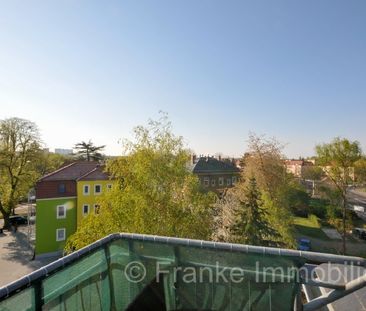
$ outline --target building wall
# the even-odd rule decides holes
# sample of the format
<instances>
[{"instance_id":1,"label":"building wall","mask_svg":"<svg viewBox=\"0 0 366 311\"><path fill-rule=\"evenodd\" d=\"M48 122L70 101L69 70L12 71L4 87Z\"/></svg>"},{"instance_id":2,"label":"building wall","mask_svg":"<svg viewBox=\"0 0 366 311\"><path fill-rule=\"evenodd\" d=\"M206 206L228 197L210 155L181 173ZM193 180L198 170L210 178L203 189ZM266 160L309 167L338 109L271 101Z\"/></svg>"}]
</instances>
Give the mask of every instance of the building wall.
<instances>
[{"instance_id":1,"label":"building wall","mask_svg":"<svg viewBox=\"0 0 366 311\"><path fill-rule=\"evenodd\" d=\"M36 206L36 242L35 249L36 255L55 252L58 251L62 251L65 245L67 238L76 231L76 197L71 197L67 198L37 199ZM64 205L66 209L66 217L63 219L57 219L57 205ZM66 228L66 237L64 241L56 241L56 230Z\"/></svg>"},{"instance_id":2,"label":"building wall","mask_svg":"<svg viewBox=\"0 0 366 311\"><path fill-rule=\"evenodd\" d=\"M203 188L207 189L211 191L219 191L228 188L232 187L238 180L241 174L237 173L216 174L202 173L198 174L198 175L200 182L203 187ZM220 178L222 178L224 184L220 184ZM208 180L209 184L207 186L207 182L205 182L205 180ZM230 183L228 183L228 180L230 180Z\"/></svg>"},{"instance_id":3,"label":"building wall","mask_svg":"<svg viewBox=\"0 0 366 311\"><path fill-rule=\"evenodd\" d=\"M42 181L37 183L36 188L36 197L41 199L46 198L52 198L67 197L76 196L76 183L77 182L69 180L71 181ZM59 188L62 183L65 187L65 192L61 193Z\"/></svg>"},{"instance_id":4,"label":"building wall","mask_svg":"<svg viewBox=\"0 0 366 311\"><path fill-rule=\"evenodd\" d=\"M89 205L89 213L94 213L95 211L94 205L99 203L99 199L102 194L108 191L107 185L112 185L113 182L110 180L90 180L84 181L77 181L77 227L81 224L82 219L86 217L83 213L83 205ZM95 194L95 185L101 185L101 194ZM85 195L83 190L85 185L89 185L89 194Z\"/></svg>"}]
</instances>

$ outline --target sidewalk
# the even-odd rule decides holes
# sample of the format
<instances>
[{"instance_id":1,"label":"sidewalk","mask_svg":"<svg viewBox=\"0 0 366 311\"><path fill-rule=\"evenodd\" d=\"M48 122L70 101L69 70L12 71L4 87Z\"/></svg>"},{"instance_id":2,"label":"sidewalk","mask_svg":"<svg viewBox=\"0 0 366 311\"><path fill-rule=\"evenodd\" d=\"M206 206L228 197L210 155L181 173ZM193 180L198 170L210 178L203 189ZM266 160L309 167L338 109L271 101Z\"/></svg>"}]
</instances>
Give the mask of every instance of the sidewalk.
<instances>
[{"instance_id":1,"label":"sidewalk","mask_svg":"<svg viewBox=\"0 0 366 311\"><path fill-rule=\"evenodd\" d=\"M58 258L50 258L39 260L31 260L33 256L33 252L29 245L27 240L26 227L19 227L19 230L15 233L7 231L0 235L0 287L17 279L53 261Z\"/></svg>"}]
</instances>

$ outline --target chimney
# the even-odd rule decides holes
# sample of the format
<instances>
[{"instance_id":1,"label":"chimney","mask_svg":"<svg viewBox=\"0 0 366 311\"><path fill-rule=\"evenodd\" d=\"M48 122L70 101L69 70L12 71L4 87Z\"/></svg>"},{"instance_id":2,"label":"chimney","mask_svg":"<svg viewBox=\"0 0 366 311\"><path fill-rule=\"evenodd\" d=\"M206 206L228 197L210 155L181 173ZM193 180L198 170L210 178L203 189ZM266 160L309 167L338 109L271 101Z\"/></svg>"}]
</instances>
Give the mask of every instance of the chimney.
<instances>
[{"instance_id":1,"label":"chimney","mask_svg":"<svg viewBox=\"0 0 366 311\"><path fill-rule=\"evenodd\" d=\"M196 154L192 154L191 157L191 164L195 164L196 162L196 158L197 160Z\"/></svg>"}]
</instances>

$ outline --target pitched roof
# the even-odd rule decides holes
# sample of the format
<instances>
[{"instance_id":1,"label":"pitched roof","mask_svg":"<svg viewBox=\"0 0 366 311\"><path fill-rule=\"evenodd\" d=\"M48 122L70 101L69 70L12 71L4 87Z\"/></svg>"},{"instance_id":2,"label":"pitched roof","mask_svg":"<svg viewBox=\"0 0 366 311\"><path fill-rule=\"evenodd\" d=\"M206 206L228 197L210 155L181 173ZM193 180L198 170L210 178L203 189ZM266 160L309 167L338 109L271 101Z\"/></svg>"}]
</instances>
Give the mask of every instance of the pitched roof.
<instances>
[{"instance_id":1,"label":"pitched roof","mask_svg":"<svg viewBox=\"0 0 366 311\"><path fill-rule=\"evenodd\" d=\"M61 168L53 172L42 177L39 181L49 181L70 180L76 180L87 173L96 168L99 164L96 162L74 162Z\"/></svg>"},{"instance_id":2,"label":"pitched roof","mask_svg":"<svg viewBox=\"0 0 366 311\"><path fill-rule=\"evenodd\" d=\"M198 161L194 166L193 171L193 173L216 173L220 172L229 173L238 173L240 172L239 168L235 166L232 162L230 162L227 160L219 160L215 158L211 157L201 157Z\"/></svg>"},{"instance_id":3,"label":"pitched roof","mask_svg":"<svg viewBox=\"0 0 366 311\"><path fill-rule=\"evenodd\" d=\"M106 166L97 166L97 167L90 171L85 174L77 179L79 181L86 180L84 181L91 180L109 180L110 178L109 174L104 171L105 167Z\"/></svg>"},{"instance_id":4,"label":"pitched roof","mask_svg":"<svg viewBox=\"0 0 366 311\"><path fill-rule=\"evenodd\" d=\"M293 160L285 160L285 164L288 165L296 165L307 166L311 166L314 164L310 161L302 160L303 159L297 160L291 159Z\"/></svg>"}]
</instances>

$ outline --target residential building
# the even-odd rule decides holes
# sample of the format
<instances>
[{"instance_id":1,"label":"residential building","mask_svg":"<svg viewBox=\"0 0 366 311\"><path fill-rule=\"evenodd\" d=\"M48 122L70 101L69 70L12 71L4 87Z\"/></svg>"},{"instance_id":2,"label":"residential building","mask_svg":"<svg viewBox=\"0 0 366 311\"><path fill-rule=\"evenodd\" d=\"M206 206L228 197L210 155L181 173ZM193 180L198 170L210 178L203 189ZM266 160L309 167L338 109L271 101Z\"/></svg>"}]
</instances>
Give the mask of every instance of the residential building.
<instances>
[{"instance_id":1,"label":"residential building","mask_svg":"<svg viewBox=\"0 0 366 311\"><path fill-rule=\"evenodd\" d=\"M74 162L41 178L37 183L36 188L36 237L35 252L37 256L43 254L51 254L61 252L65 245L67 238L74 233L81 222L81 219L91 212L94 212L97 206L98 198L108 188L111 183L107 175L103 172L103 168L97 162ZM88 192L84 191L88 185Z\"/></svg>"},{"instance_id":2,"label":"residential building","mask_svg":"<svg viewBox=\"0 0 366 311\"><path fill-rule=\"evenodd\" d=\"M226 189L232 187L237 181L240 175L240 169L236 166L236 162L231 159L222 159L221 157L217 158L208 156L202 156L197 159L193 156L192 159L192 169L193 173L197 175L199 179L202 186L207 189L218 193L222 193Z\"/></svg>"},{"instance_id":3,"label":"residential building","mask_svg":"<svg viewBox=\"0 0 366 311\"><path fill-rule=\"evenodd\" d=\"M98 166L92 170L79 178L78 177L77 184L77 225L79 226L83 218L85 218L88 214L93 213L98 213L99 206L98 201L98 197L103 193L110 190L112 187L112 182L108 174L104 170L104 166Z\"/></svg>"},{"instance_id":4,"label":"residential building","mask_svg":"<svg viewBox=\"0 0 366 311\"><path fill-rule=\"evenodd\" d=\"M71 155L73 154L73 150L72 149L56 148L55 151L56 154L65 155Z\"/></svg>"},{"instance_id":5,"label":"residential building","mask_svg":"<svg viewBox=\"0 0 366 311\"><path fill-rule=\"evenodd\" d=\"M304 159L299 159L297 160L294 159L290 160L285 160L285 164L287 171L287 172L292 174L296 177L302 178L304 173L309 167L313 167L314 165L315 164L311 161L303 160Z\"/></svg>"}]
</instances>

